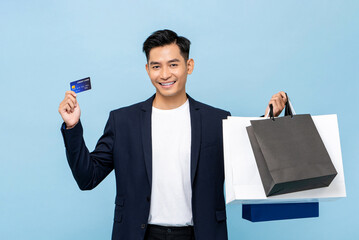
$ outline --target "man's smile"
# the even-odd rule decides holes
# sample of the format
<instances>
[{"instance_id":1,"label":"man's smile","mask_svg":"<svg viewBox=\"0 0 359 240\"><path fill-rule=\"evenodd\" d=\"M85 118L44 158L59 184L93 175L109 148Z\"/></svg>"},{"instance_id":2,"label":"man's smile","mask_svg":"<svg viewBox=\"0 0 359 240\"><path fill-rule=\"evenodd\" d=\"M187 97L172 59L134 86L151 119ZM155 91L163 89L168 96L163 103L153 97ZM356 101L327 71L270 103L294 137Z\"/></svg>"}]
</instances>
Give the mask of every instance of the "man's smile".
<instances>
[{"instance_id":1,"label":"man's smile","mask_svg":"<svg viewBox=\"0 0 359 240\"><path fill-rule=\"evenodd\" d=\"M162 82L164 83L159 82L160 85L164 87L169 87L173 85L176 81L172 81L170 82Z\"/></svg>"}]
</instances>

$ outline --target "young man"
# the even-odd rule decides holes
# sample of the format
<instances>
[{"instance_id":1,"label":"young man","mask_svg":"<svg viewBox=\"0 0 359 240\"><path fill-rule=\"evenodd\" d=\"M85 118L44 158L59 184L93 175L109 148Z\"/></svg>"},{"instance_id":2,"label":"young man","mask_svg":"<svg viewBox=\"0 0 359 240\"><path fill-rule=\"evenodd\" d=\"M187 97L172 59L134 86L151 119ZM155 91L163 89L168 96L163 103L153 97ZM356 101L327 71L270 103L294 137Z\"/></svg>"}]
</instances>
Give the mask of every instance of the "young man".
<instances>
[{"instance_id":1,"label":"young man","mask_svg":"<svg viewBox=\"0 0 359 240\"><path fill-rule=\"evenodd\" d=\"M113 169L115 170L117 193L112 236L113 240L151 239L206 240L223 240L228 238L227 233L225 203L223 194L224 170L222 130L222 120L230 116L229 112L206 105L195 100L185 93L187 75L192 73L194 66L194 60L189 58L190 41L169 30L163 30L152 33L144 43L143 48L147 59L146 70L157 92L146 101L112 111L105 127L104 133L98 142L94 151L90 153L87 148L83 139L83 131L80 120L80 108L73 91L66 92L64 100L60 103L59 111L64 121L61 129L65 144L67 158L75 179L82 190L90 190L97 186ZM286 98L284 93L280 92L272 97L269 103L274 105L274 113L277 117L285 106Z\"/></svg>"}]
</instances>

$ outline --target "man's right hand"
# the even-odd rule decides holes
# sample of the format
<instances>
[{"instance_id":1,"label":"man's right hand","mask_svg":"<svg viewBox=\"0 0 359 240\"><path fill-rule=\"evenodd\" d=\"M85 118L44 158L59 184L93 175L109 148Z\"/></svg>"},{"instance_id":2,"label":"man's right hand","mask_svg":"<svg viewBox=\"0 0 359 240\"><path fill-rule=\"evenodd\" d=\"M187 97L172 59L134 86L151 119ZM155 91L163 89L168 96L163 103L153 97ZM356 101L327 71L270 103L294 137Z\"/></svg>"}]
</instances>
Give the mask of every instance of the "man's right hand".
<instances>
[{"instance_id":1,"label":"man's right hand","mask_svg":"<svg viewBox=\"0 0 359 240\"><path fill-rule=\"evenodd\" d=\"M58 110L62 118L66 125L67 130L68 129L73 128L79 121L81 113L80 107L76 99L76 93L72 91L66 91L64 100L60 103L59 108Z\"/></svg>"}]
</instances>

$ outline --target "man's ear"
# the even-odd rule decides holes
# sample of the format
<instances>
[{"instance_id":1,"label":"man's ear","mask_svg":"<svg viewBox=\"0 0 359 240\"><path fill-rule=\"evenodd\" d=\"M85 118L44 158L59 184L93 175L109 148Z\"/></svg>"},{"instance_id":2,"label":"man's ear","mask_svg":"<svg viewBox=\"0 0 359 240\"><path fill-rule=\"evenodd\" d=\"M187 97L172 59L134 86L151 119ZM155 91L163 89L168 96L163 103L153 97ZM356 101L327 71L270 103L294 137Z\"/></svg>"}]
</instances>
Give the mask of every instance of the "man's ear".
<instances>
[{"instance_id":1,"label":"man's ear","mask_svg":"<svg viewBox=\"0 0 359 240\"><path fill-rule=\"evenodd\" d=\"M187 62L187 74L191 74L193 72L194 66L194 61L191 57L191 59L188 59Z\"/></svg>"}]
</instances>

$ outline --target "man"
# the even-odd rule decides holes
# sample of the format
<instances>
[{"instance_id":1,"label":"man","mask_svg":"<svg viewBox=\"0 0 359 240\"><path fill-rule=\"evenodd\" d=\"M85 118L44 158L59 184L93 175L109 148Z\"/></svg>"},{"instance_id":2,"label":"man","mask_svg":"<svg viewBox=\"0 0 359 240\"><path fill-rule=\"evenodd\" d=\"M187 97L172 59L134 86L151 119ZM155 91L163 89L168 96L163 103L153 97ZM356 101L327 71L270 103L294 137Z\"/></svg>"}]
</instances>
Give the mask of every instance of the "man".
<instances>
[{"instance_id":1,"label":"man","mask_svg":"<svg viewBox=\"0 0 359 240\"><path fill-rule=\"evenodd\" d=\"M112 111L105 127L104 133L98 142L94 151L90 153L86 147L82 135L83 131L80 120L80 108L73 91L66 92L64 100L60 103L59 110L64 122L61 130L65 141L67 158L75 179L82 190L89 190L97 186L113 169L115 170L117 193L112 236L113 240L151 239L206 240L218 240L227 239L226 214L223 192L224 172L222 122L231 113L198 102L186 94L186 85L187 75L192 73L194 66L194 60L189 58L190 41L169 30L159 30L148 37L143 46L147 59L146 70L156 90L155 94L146 101ZM280 92L272 97L269 104L273 104L274 113L277 117L285 106L286 98L284 93Z\"/></svg>"}]
</instances>

